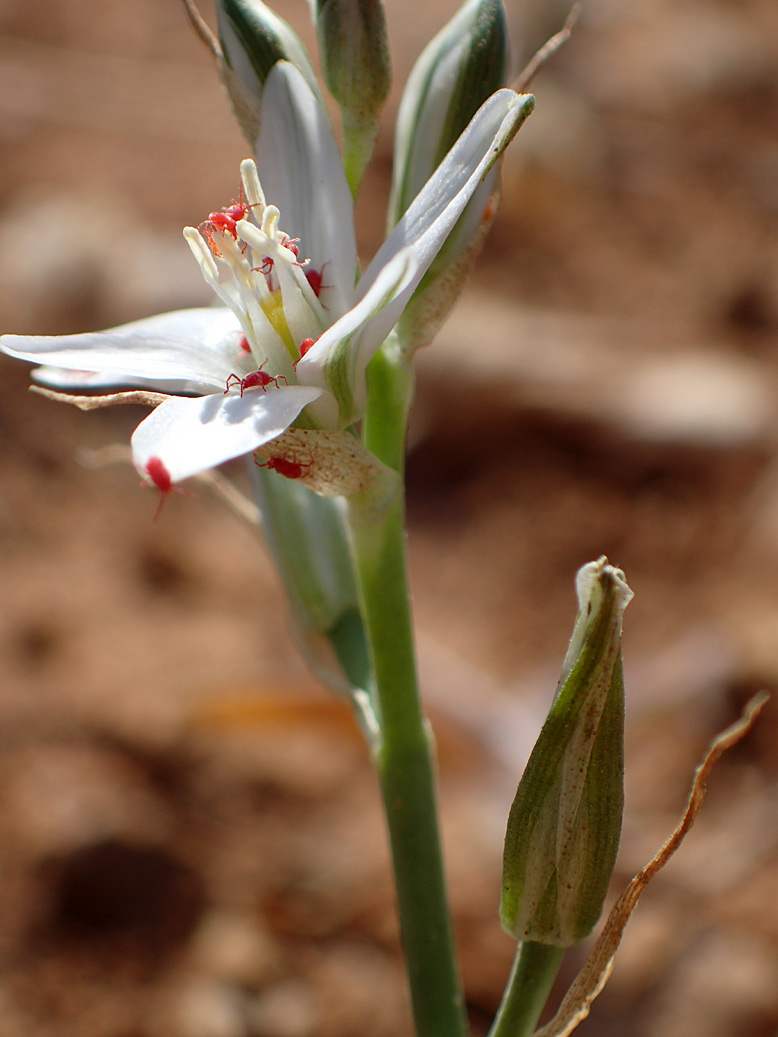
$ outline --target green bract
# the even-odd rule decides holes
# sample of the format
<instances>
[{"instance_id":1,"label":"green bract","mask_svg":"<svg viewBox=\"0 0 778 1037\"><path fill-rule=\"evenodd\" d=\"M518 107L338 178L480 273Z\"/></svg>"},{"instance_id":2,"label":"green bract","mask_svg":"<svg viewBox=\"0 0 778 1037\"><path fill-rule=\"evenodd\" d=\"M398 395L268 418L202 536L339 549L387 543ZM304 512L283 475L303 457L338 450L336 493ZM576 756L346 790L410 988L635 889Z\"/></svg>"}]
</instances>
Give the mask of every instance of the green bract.
<instances>
[{"instance_id":1,"label":"green bract","mask_svg":"<svg viewBox=\"0 0 778 1037\"><path fill-rule=\"evenodd\" d=\"M501 916L503 927L519 939L563 947L576 943L589 934L599 918L616 858L623 807L623 727L624 705L621 647L622 613L633 595L622 573L602 558L581 568L577 577L579 611L554 702L527 765L510 812L505 844Z\"/></svg>"}]
</instances>

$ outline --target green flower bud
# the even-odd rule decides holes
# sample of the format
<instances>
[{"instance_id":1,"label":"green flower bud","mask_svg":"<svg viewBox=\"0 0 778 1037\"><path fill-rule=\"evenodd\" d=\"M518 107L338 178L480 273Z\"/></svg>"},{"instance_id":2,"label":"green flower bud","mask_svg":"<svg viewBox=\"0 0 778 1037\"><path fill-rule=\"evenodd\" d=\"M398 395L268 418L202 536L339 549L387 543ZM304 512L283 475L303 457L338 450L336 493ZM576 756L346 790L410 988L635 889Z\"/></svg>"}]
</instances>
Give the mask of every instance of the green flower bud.
<instances>
[{"instance_id":1,"label":"green flower bud","mask_svg":"<svg viewBox=\"0 0 778 1037\"><path fill-rule=\"evenodd\" d=\"M272 67L280 60L286 60L296 65L317 95L319 91L314 72L304 44L290 26L260 0L217 0L216 5L219 36L223 57L223 64L220 70L237 118L248 141L254 148L259 132L262 95L265 81Z\"/></svg>"},{"instance_id":2,"label":"green flower bud","mask_svg":"<svg viewBox=\"0 0 778 1037\"><path fill-rule=\"evenodd\" d=\"M615 862L620 835L623 804L623 729L624 701L621 650L622 615L633 595L621 571L610 566L604 557L581 568L577 577L579 611L554 702L529 760L510 812L505 843L501 917L503 927L518 939L565 947L578 942L589 934L599 918Z\"/></svg>"},{"instance_id":3,"label":"green flower bud","mask_svg":"<svg viewBox=\"0 0 778 1037\"><path fill-rule=\"evenodd\" d=\"M344 134L344 164L354 193L372 153L378 130L378 114L387 96L391 81L391 67L382 0L311 0L314 10L323 74L328 87L341 109Z\"/></svg>"},{"instance_id":4,"label":"green flower bud","mask_svg":"<svg viewBox=\"0 0 778 1037\"><path fill-rule=\"evenodd\" d=\"M456 15L427 46L414 66L404 91L397 119L394 156L393 181L388 218L389 230L395 225L486 99L505 84L508 66L508 31L502 0L467 0Z\"/></svg>"},{"instance_id":5,"label":"green flower bud","mask_svg":"<svg viewBox=\"0 0 778 1037\"><path fill-rule=\"evenodd\" d=\"M427 46L414 67L404 91L397 119L392 188L388 212L388 227L392 229L484 101L506 82L509 56L507 22L502 0L467 0L455 16ZM431 341L455 303L484 240L496 208L499 170L495 165L477 191L416 291L397 329L407 355ZM528 101L526 115L532 109Z\"/></svg>"}]
</instances>

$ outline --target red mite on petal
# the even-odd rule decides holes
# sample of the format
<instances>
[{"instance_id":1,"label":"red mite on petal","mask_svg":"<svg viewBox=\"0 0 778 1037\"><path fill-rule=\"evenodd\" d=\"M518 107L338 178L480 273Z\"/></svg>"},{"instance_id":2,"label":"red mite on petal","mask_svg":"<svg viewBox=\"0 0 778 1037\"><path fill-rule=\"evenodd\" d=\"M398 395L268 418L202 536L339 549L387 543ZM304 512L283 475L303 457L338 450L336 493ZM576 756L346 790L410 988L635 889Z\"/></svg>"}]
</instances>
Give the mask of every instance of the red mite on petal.
<instances>
[{"instance_id":1,"label":"red mite on petal","mask_svg":"<svg viewBox=\"0 0 778 1037\"><path fill-rule=\"evenodd\" d=\"M215 230L231 234L237 241L237 223L249 214L252 206L242 201L237 202L233 199L229 206L225 207L219 211L210 213L207 219L202 222L198 228L207 240L215 255L220 257L221 253L214 243L212 235Z\"/></svg>"},{"instance_id":2,"label":"red mite on petal","mask_svg":"<svg viewBox=\"0 0 778 1037\"><path fill-rule=\"evenodd\" d=\"M170 473L160 458L156 457L151 457L146 465L146 473L151 481L161 493L166 494L172 491L172 481Z\"/></svg>"},{"instance_id":3,"label":"red mite on petal","mask_svg":"<svg viewBox=\"0 0 778 1037\"><path fill-rule=\"evenodd\" d=\"M300 344L299 349L300 355L300 359L302 359L315 343L316 340L312 338L305 338Z\"/></svg>"},{"instance_id":4,"label":"red mite on petal","mask_svg":"<svg viewBox=\"0 0 778 1037\"><path fill-rule=\"evenodd\" d=\"M287 235L282 235L281 244L293 254L297 259L299 256L299 238L291 238Z\"/></svg>"},{"instance_id":5,"label":"red mite on petal","mask_svg":"<svg viewBox=\"0 0 778 1037\"><path fill-rule=\"evenodd\" d=\"M265 462L256 462L259 467L265 467L269 469L277 471L280 475L290 479L298 479L302 477L312 465L313 461L306 464L301 464L295 461L291 461L283 457L271 457Z\"/></svg>"},{"instance_id":6,"label":"red mite on petal","mask_svg":"<svg viewBox=\"0 0 778 1037\"><path fill-rule=\"evenodd\" d=\"M228 378L226 382L225 395L235 386L239 387L241 399L247 389L255 387L261 387L265 392L268 385L272 383L278 388L279 384L278 380L282 379L287 386L288 382L284 375L275 376L265 372L262 369L268 361L266 359L259 369L246 375L243 379L238 375L233 373Z\"/></svg>"},{"instance_id":7,"label":"red mite on petal","mask_svg":"<svg viewBox=\"0 0 778 1037\"><path fill-rule=\"evenodd\" d=\"M173 487L171 474L161 459L153 455L148 461L145 467L145 471L149 479L160 492L160 497L158 506L153 520L156 521L161 513L164 502L168 494L172 492Z\"/></svg>"},{"instance_id":8,"label":"red mite on petal","mask_svg":"<svg viewBox=\"0 0 778 1037\"><path fill-rule=\"evenodd\" d=\"M303 271L306 278L316 297L319 298L322 290L331 286L323 284L324 270L329 261L327 261L320 270L309 268Z\"/></svg>"}]
</instances>

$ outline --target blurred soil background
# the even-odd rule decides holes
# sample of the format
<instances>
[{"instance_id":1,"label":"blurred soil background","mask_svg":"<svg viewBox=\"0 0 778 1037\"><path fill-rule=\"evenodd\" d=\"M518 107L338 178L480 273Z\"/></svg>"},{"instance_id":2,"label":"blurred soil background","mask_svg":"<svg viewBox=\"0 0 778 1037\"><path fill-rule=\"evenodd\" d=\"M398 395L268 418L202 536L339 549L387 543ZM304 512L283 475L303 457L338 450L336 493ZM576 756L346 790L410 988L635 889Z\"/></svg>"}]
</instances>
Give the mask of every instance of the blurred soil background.
<instances>
[{"instance_id":1,"label":"blurred soil background","mask_svg":"<svg viewBox=\"0 0 778 1037\"><path fill-rule=\"evenodd\" d=\"M614 890L620 889L674 827L703 747L757 689L778 683L778 7L770 0L589 0L574 39L535 84L539 105L505 162L502 209L463 304L421 361L409 475L410 549L423 683L439 740L442 800L451 889L475 1034L486 1032L514 951L496 920L503 826L517 780L552 694L575 613L574 571L603 552L625 569L636 594L625 633L628 716L627 817ZM122 408L85 414L28 394L25 366L2 360L0 429L0 1036L12 1037L393 1037L410 1032L379 801L362 742L345 706L326 697L299 662L274 574L250 530L201 484L169 499L160 518L122 450L143 412ZM208 59L176 0L1 0L0 8L0 310L2 331L60 333L98 328L210 299L180 232L233 198L245 149ZM644 896L608 986L581 1035L761 1037L778 1033L778 713L772 704L749 739L718 766L703 815L680 854ZM387 0L398 85L426 40L454 10L454 3ZM370 257L381 236L397 86L358 216L362 255ZM558 0L511 4L518 67L568 13ZM291 0L279 10L310 40L307 5ZM582 960L578 950L567 956L559 994Z\"/></svg>"}]
</instances>

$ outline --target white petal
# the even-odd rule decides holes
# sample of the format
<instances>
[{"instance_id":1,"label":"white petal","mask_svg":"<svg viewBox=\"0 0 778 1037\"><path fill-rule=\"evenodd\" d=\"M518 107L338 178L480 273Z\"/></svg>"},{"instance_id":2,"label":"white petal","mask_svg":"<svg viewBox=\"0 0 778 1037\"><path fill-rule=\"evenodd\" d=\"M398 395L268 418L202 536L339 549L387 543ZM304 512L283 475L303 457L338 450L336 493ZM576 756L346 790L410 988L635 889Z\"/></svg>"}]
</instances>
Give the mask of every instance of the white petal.
<instances>
[{"instance_id":1,"label":"white petal","mask_svg":"<svg viewBox=\"0 0 778 1037\"><path fill-rule=\"evenodd\" d=\"M382 268L403 248L411 247L419 261L414 280L391 305L397 310L396 323L408 299L456 223L476 189L534 106L534 99L529 95L519 95L507 88L495 93L482 105L449 153L418 195L374 258L358 285L358 296L362 297L378 277Z\"/></svg>"},{"instance_id":2,"label":"white petal","mask_svg":"<svg viewBox=\"0 0 778 1037\"><path fill-rule=\"evenodd\" d=\"M7 335L0 338L0 349L12 356L54 367L114 377L111 382L104 380L102 384L132 384L167 389L176 384L187 383L195 391L211 392L223 387L241 354L240 345L241 329L237 320L229 309L219 307L190 309L161 314L105 331L67 336L29 336Z\"/></svg>"},{"instance_id":3,"label":"white petal","mask_svg":"<svg viewBox=\"0 0 778 1037\"><path fill-rule=\"evenodd\" d=\"M320 297L334 318L345 312L352 300L357 268L357 258L354 228L353 200L327 114L298 70L288 62L277 62L265 83L260 134L257 143L256 160L262 186L268 202L280 209L280 228L300 241L300 259L311 259L310 268L322 274L322 282L326 287Z\"/></svg>"},{"instance_id":4,"label":"white petal","mask_svg":"<svg viewBox=\"0 0 778 1037\"><path fill-rule=\"evenodd\" d=\"M403 310L395 307L395 300L406 293L408 285L416 282L417 262L413 249L407 249L394 256L381 272L363 299L325 332L297 364L297 376L300 383L326 386L340 403L339 425L348 425L362 413L365 403L365 386L364 373L367 365L393 328Z\"/></svg>"},{"instance_id":5,"label":"white petal","mask_svg":"<svg viewBox=\"0 0 778 1037\"><path fill-rule=\"evenodd\" d=\"M241 455L246 454L279 435L292 423L306 405L319 397L323 391L312 387L292 386L262 391L257 389L247 390L242 397L237 394L208 396L196 398L174 397L158 406L137 428L132 438L133 459L141 474L148 475L148 464L153 457L159 460L174 483Z\"/></svg>"}]
</instances>

